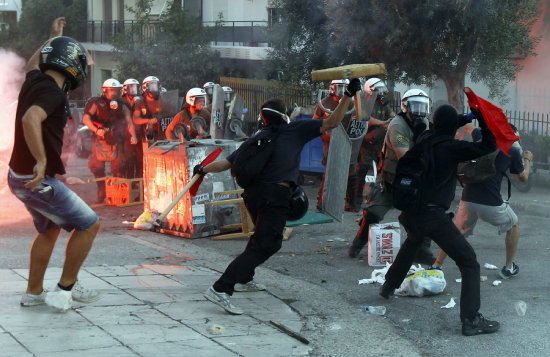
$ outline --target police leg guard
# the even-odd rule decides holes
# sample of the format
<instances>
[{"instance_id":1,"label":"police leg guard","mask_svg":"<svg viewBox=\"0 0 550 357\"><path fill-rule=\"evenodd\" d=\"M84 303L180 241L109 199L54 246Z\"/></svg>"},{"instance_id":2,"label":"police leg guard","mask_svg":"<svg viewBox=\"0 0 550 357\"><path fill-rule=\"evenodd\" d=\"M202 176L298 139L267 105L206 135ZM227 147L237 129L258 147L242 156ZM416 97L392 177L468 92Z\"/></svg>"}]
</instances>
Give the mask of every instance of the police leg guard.
<instances>
[{"instance_id":1,"label":"police leg guard","mask_svg":"<svg viewBox=\"0 0 550 357\"><path fill-rule=\"evenodd\" d=\"M360 227L358 232L348 251L348 256L351 258L356 258L359 254L361 250L366 244L368 242L369 228L370 224L375 224L380 222L380 219L375 215L369 212L366 208L363 212L363 218L362 216Z\"/></svg>"},{"instance_id":2,"label":"police leg guard","mask_svg":"<svg viewBox=\"0 0 550 357\"><path fill-rule=\"evenodd\" d=\"M105 187L105 181L97 181L97 198L95 202L95 204L98 204L105 203L106 196Z\"/></svg>"},{"instance_id":3,"label":"police leg guard","mask_svg":"<svg viewBox=\"0 0 550 357\"><path fill-rule=\"evenodd\" d=\"M436 258L430 248L431 244L431 239L429 238L424 238L424 239L421 244L416 253L414 260L415 263L430 265L431 265L435 262Z\"/></svg>"},{"instance_id":4,"label":"police leg guard","mask_svg":"<svg viewBox=\"0 0 550 357\"><path fill-rule=\"evenodd\" d=\"M358 211L356 203L356 197L355 192L357 180L357 177L355 173L354 173L348 177L346 196L346 200L345 211L352 212L356 212Z\"/></svg>"}]
</instances>

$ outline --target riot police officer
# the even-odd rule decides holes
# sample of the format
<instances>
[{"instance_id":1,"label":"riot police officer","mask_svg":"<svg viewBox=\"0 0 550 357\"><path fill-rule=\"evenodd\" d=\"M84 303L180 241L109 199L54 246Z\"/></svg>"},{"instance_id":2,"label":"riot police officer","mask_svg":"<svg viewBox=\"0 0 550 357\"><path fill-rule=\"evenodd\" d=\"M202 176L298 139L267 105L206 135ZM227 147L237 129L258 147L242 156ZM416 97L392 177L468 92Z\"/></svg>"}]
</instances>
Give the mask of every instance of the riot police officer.
<instances>
[{"instance_id":1,"label":"riot police officer","mask_svg":"<svg viewBox=\"0 0 550 357\"><path fill-rule=\"evenodd\" d=\"M179 134L175 133L179 130L183 130L184 136L187 136L186 140L208 136L210 128L211 112L205 107L207 94L202 88L191 88L186 95L186 102L181 111L174 116L174 118L168 126L165 132L166 138L173 140L178 139Z\"/></svg>"},{"instance_id":2,"label":"riot police officer","mask_svg":"<svg viewBox=\"0 0 550 357\"><path fill-rule=\"evenodd\" d=\"M94 134L92 138L93 142L92 156L89 161L88 166L96 178L100 178L105 176L105 162L110 162L110 169L112 174L117 177L122 177L126 175L125 164L125 158L123 154L124 140L127 136L125 132L129 133L131 144L136 145L137 139L132 121L128 103L121 98L121 90L122 86L118 80L111 78L105 81L102 86L102 95L99 97L94 97L88 100L82 121ZM105 199L105 180L97 181L98 190L96 203L103 203Z\"/></svg>"}]
</instances>

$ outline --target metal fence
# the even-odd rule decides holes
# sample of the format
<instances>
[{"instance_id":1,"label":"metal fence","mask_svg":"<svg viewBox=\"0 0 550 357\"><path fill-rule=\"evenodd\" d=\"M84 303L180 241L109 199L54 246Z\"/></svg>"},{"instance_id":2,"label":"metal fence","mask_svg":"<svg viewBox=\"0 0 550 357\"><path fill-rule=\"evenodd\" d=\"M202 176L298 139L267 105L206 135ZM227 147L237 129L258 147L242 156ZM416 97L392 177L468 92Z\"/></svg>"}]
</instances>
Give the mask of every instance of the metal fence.
<instances>
[{"instance_id":1,"label":"metal fence","mask_svg":"<svg viewBox=\"0 0 550 357\"><path fill-rule=\"evenodd\" d=\"M313 105L313 87L307 86L283 84L282 82L226 77L220 77L220 85L231 87L233 91L243 97L246 105L249 111L248 120L255 123L260 112L260 106L268 99L276 97L283 100L288 108L292 108L297 105L302 107Z\"/></svg>"},{"instance_id":2,"label":"metal fence","mask_svg":"<svg viewBox=\"0 0 550 357\"><path fill-rule=\"evenodd\" d=\"M520 132L532 135L550 136L550 114L527 112L509 111L505 111L505 115L509 118L510 123L517 127Z\"/></svg>"}]
</instances>

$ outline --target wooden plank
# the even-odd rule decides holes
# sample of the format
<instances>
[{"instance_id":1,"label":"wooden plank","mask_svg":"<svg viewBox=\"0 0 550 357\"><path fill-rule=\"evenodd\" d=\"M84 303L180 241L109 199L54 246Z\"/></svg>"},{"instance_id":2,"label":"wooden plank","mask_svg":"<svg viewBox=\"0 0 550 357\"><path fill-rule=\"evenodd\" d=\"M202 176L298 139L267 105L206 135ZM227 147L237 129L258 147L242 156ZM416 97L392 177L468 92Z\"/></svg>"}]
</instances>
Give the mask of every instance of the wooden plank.
<instances>
[{"instance_id":1,"label":"wooden plank","mask_svg":"<svg viewBox=\"0 0 550 357\"><path fill-rule=\"evenodd\" d=\"M241 232L239 232L237 233L224 234L222 235L212 236L212 240L220 240L236 238L247 237L251 236L254 233L252 232L245 233Z\"/></svg>"},{"instance_id":2,"label":"wooden plank","mask_svg":"<svg viewBox=\"0 0 550 357\"><path fill-rule=\"evenodd\" d=\"M243 200L242 198L235 198L237 199L232 199L216 201L207 202L203 203L208 206L229 205L227 204L238 204L244 201Z\"/></svg>"}]
</instances>

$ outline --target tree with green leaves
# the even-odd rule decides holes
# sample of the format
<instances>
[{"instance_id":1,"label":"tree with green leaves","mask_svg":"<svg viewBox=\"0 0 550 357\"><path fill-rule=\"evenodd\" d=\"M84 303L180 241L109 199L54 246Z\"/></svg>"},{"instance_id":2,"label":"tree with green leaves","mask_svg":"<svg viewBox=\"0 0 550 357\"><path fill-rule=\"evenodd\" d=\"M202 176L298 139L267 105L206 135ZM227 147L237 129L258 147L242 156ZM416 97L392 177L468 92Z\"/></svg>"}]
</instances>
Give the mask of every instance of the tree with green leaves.
<instances>
[{"instance_id":1,"label":"tree with green leaves","mask_svg":"<svg viewBox=\"0 0 550 357\"><path fill-rule=\"evenodd\" d=\"M458 108L462 108L462 84L467 73L474 82L482 82L490 89L490 98L498 98L502 104L506 102L504 88L516 75L520 68L515 59L535 55L533 51L538 39L531 36L530 31L538 15L541 0L432 0L428 1L394 0L383 2L372 0L341 0L327 6L333 29L340 42L348 48L346 61L350 63L371 62L385 62L389 79L410 84L432 84L434 80L441 79L447 88L448 102Z\"/></svg>"},{"instance_id":2,"label":"tree with green leaves","mask_svg":"<svg viewBox=\"0 0 550 357\"><path fill-rule=\"evenodd\" d=\"M64 29L64 35L76 38L80 40L84 40L81 35L85 33L87 17L87 0L66 0L62 1L40 0L25 0L23 3L21 17L18 24L10 24L9 28L4 31L0 31L0 46L11 50L25 58L29 58L39 46L47 40L46 36L50 33L50 27L54 19L58 17L66 17L66 25Z\"/></svg>"},{"instance_id":3,"label":"tree with green leaves","mask_svg":"<svg viewBox=\"0 0 550 357\"><path fill-rule=\"evenodd\" d=\"M276 4L280 7L281 21L274 25L273 50L266 65L269 71L280 70L284 72L284 80L292 82L309 81L311 70L353 63L386 63L387 79L397 83L430 85L439 78L446 84L449 102L458 108L462 108L462 84L467 73L474 82L483 82L490 89L490 97L499 99L501 103L506 103L505 86L514 79L520 67L516 59L534 55L533 50L539 39L531 36L530 31L538 15L541 0L431 0L427 1L405 0L341 0L335 1L313 0L279 0Z\"/></svg>"},{"instance_id":4,"label":"tree with green leaves","mask_svg":"<svg viewBox=\"0 0 550 357\"><path fill-rule=\"evenodd\" d=\"M211 49L208 43L213 35L213 29L202 26L201 19L189 15L182 9L180 1L174 1L170 8L157 19L152 18L150 13L151 7L151 0L140 0L129 10L135 14L135 24L130 30L118 35L114 40L115 54L117 64L117 77L122 79L127 78L141 79L149 75L153 75L159 78L163 86L169 89L189 89L193 87L202 87L203 83L210 81L218 81L222 68L219 53ZM144 36L143 28L155 28L152 36Z\"/></svg>"},{"instance_id":5,"label":"tree with green leaves","mask_svg":"<svg viewBox=\"0 0 550 357\"><path fill-rule=\"evenodd\" d=\"M272 47L264 67L267 73L278 73L277 79L292 83L311 83L311 71L341 64L344 57L337 53L334 53L335 49L332 42L336 40L333 32L329 26L329 19L326 13L326 0L277 0L273 5L279 12L277 17L273 21L270 31L270 40Z\"/></svg>"}]
</instances>

